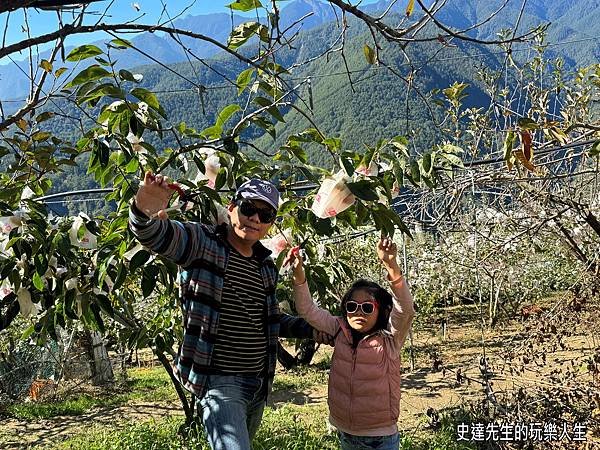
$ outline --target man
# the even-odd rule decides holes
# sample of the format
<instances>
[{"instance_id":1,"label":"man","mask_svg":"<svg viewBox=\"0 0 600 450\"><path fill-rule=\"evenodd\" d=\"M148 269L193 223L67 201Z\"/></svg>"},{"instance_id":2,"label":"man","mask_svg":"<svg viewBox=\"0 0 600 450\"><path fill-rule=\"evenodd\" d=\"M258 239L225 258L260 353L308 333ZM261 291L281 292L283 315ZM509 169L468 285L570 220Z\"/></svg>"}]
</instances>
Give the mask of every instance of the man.
<instances>
[{"instance_id":1,"label":"man","mask_svg":"<svg viewBox=\"0 0 600 450\"><path fill-rule=\"evenodd\" d=\"M209 443L214 450L248 450L252 439L260 424L267 396L272 384L276 361L277 341L279 336L304 338L317 337L316 332L302 319L280 314L275 296L277 270L267 249L259 242L267 233L275 219L279 203L279 192L270 182L256 179L249 180L240 186L228 207L229 223L214 226L197 223L167 220L165 209L174 190L166 177L147 172L130 209L130 228L141 243L155 252L174 261L181 267L180 293L184 314L184 336L175 365L175 372L184 387L195 394Z\"/></svg>"}]
</instances>

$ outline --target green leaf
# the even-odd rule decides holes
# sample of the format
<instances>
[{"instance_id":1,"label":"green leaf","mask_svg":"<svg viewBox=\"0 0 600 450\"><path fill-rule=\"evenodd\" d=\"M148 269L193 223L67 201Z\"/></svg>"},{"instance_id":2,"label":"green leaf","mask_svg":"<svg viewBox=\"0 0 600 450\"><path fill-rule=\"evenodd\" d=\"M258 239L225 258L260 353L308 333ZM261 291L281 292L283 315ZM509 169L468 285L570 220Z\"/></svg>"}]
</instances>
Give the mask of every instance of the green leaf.
<instances>
[{"instance_id":1,"label":"green leaf","mask_svg":"<svg viewBox=\"0 0 600 450\"><path fill-rule=\"evenodd\" d=\"M110 45L114 47L114 48L121 49L132 48L133 44L129 41L125 39L119 38L110 41Z\"/></svg>"},{"instance_id":2,"label":"green leaf","mask_svg":"<svg viewBox=\"0 0 600 450\"><path fill-rule=\"evenodd\" d=\"M96 46L87 44L88 45L83 45L76 48L71 51L66 58L67 61L75 62L92 57L103 54L102 50Z\"/></svg>"},{"instance_id":3,"label":"green leaf","mask_svg":"<svg viewBox=\"0 0 600 450\"><path fill-rule=\"evenodd\" d=\"M223 126L230 117L237 112L241 110L241 107L237 104L230 104L221 110L218 116L216 121L215 126L222 130Z\"/></svg>"},{"instance_id":4,"label":"green leaf","mask_svg":"<svg viewBox=\"0 0 600 450\"><path fill-rule=\"evenodd\" d=\"M464 153L464 150L460 147L448 143L441 145L440 149L445 153L460 154Z\"/></svg>"},{"instance_id":5,"label":"green leaf","mask_svg":"<svg viewBox=\"0 0 600 450\"><path fill-rule=\"evenodd\" d=\"M397 160L393 160L393 170L396 181L397 182L399 187L403 187L404 185L404 173L402 168Z\"/></svg>"},{"instance_id":6,"label":"green leaf","mask_svg":"<svg viewBox=\"0 0 600 450\"><path fill-rule=\"evenodd\" d=\"M120 69L122 70L119 70L119 76L122 80L127 81L136 82L136 80L132 73L129 71L124 69Z\"/></svg>"},{"instance_id":7,"label":"green leaf","mask_svg":"<svg viewBox=\"0 0 600 450\"><path fill-rule=\"evenodd\" d=\"M457 101L465 97L467 95L463 91L470 85L463 83L454 82L451 86L447 88L442 91L450 101Z\"/></svg>"},{"instance_id":8,"label":"green leaf","mask_svg":"<svg viewBox=\"0 0 600 450\"><path fill-rule=\"evenodd\" d=\"M420 182L420 170L418 162L416 160L412 160L410 164L411 176L413 183L413 184L418 185Z\"/></svg>"},{"instance_id":9,"label":"green leaf","mask_svg":"<svg viewBox=\"0 0 600 450\"><path fill-rule=\"evenodd\" d=\"M262 107L268 107L267 112L277 120L281 122L285 122L283 117L279 110L276 106L272 104L273 102L263 97L256 97L253 101Z\"/></svg>"},{"instance_id":10,"label":"green leaf","mask_svg":"<svg viewBox=\"0 0 600 450\"><path fill-rule=\"evenodd\" d=\"M431 174L433 167L433 154L431 153L425 153L427 154L423 155L422 162L423 173L427 175Z\"/></svg>"},{"instance_id":11,"label":"green leaf","mask_svg":"<svg viewBox=\"0 0 600 450\"><path fill-rule=\"evenodd\" d=\"M59 78L62 74L68 70L66 67L62 67L58 69L55 72L54 76L57 78Z\"/></svg>"},{"instance_id":12,"label":"green leaf","mask_svg":"<svg viewBox=\"0 0 600 450\"><path fill-rule=\"evenodd\" d=\"M114 291L120 288L123 284L126 279L128 272L128 270L125 264L119 263L118 266L117 275L115 279L114 280L113 291Z\"/></svg>"},{"instance_id":13,"label":"green leaf","mask_svg":"<svg viewBox=\"0 0 600 450\"><path fill-rule=\"evenodd\" d=\"M332 222L332 218L321 219L323 218L318 218L313 215L315 217L314 221L313 226L318 235L325 236L330 236L334 233L335 229Z\"/></svg>"},{"instance_id":14,"label":"green leaf","mask_svg":"<svg viewBox=\"0 0 600 450\"><path fill-rule=\"evenodd\" d=\"M93 81L112 76L110 72L98 65L92 65L77 74L71 82L66 85L69 87L79 85L84 83Z\"/></svg>"},{"instance_id":15,"label":"green leaf","mask_svg":"<svg viewBox=\"0 0 600 450\"><path fill-rule=\"evenodd\" d=\"M35 330L35 324L30 326L22 333L21 338L21 340L24 341L26 340L32 335Z\"/></svg>"},{"instance_id":16,"label":"green leaf","mask_svg":"<svg viewBox=\"0 0 600 450\"><path fill-rule=\"evenodd\" d=\"M376 56L375 52L369 45L365 44L363 48L363 50L367 63L371 65L375 64L376 60Z\"/></svg>"},{"instance_id":17,"label":"green leaf","mask_svg":"<svg viewBox=\"0 0 600 450\"><path fill-rule=\"evenodd\" d=\"M378 199L379 197L373 183L369 180L362 180L352 183L347 183L347 186L352 193L357 197L363 200L368 201L373 201Z\"/></svg>"},{"instance_id":18,"label":"green leaf","mask_svg":"<svg viewBox=\"0 0 600 450\"><path fill-rule=\"evenodd\" d=\"M53 67L51 63L45 59L42 59L39 66L46 72L49 73L51 73L53 69Z\"/></svg>"},{"instance_id":19,"label":"green leaf","mask_svg":"<svg viewBox=\"0 0 600 450\"><path fill-rule=\"evenodd\" d=\"M504 158L507 164L509 170L511 170L514 163L515 159L513 152L514 143L516 139L516 134L513 130L509 130L504 141L503 150Z\"/></svg>"},{"instance_id":20,"label":"green leaf","mask_svg":"<svg viewBox=\"0 0 600 450\"><path fill-rule=\"evenodd\" d=\"M519 127L525 130L535 130L539 128L537 122L530 118L525 117L523 118L518 119L518 123L517 121Z\"/></svg>"},{"instance_id":21,"label":"green leaf","mask_svg":"<svg viewBox=\"0 0 600 450\"><path fill-rule=\"evenodd\" d=\"M355 170L354 163L353 159L349 156L348 152L344 152L341 156L340 159L341 163L345 170L347 175L351 177L354 174Z\"/></svg>"},{"instance_id":22,"label":"green leaf","mask_svg":"<svg viewBox=\"0 0 600 450\"><path fill-rule=\"evenodd\" d=\"M377 208L372 210L371 213L376 229L380 231L387 236L393 236L394 232L394 227L393 223L385 214L382 210Z\"/></svg>"},{"instance_id":23,"label":"green leaf","mask_svg":"<svg viewBox=\"0 0 600 450\"><path fill-rule=\"evenodd\" d=\"M448 161L449 161L451 165L458 167L464 167L463 161L460 157L453 154L445 153L440 153L440 155Z\"/></svg>"},{"instance_id":24,"label":"green leaf","mask_svg":"<svg viewBox=\"0 0 600 450\"><path fill-rule=\"evenodd\" d=\"M251 122L255 125L263 129L274 139L276 138L276 130L273 123L272 123L265 119L266 118L256 116L251 119Z\"/></svg>"},{"instance_id":25,"label":"green leaf","mask_svg":"<svg viewBox=\"0 0 600 450\"><path fill-rule=\"evenodd\" d=\"M55 113L50 111L46 111L38 115L35 120L38 124L43 122L53 117L54 117Z\"/></svg>"},{"instance_id":26,"label":"green leaf","mask_svg":"<svg viewBox=\"0 0 600 450\"><path fill-rule=\"evenodd\" d=\"M376 147L371 148L371 147L366 146L367 150L364 155L359 165L359 167L363 167L368 169L374 156L376 151Z\"/></svg>"},{"instance_id":27,"label":"green leaf","mask_svg":"<svg viewBox=\"0 0 600 450\"><path fill-rule=\"evenodd\" d=\"M143 268L141 286L144 297L148 297L154 289L158 280L159 269L155 266L146 266Z\"/></svg>"},{"instance_id":28,"label":"green leaf","mask_svg":"<svg viewBox=\"0 0 600 450\"><path fill-rule=\"evenodd\" d=\"M408 141L405 137L401 136L396 136L390 142L392 146L401 151L404 156L408 158L410 155L408 149Z\"/></svg>"},{"instance_id":29,"label":"green leaf","mask_svg":"<svg viewBox=\"0 0 600 450\"><path fill-rule=\"evenodd\" d=\"M218 191L217 192L226 184L228 175L227 171L225 167L224 167L219 170L219 171L215 180L215 191Z\"/></svg>"},{"instance_id":30,"label":"green leaf","mask_svg":"<svg viewBox=\"0 0 600 450\"><path fill-rule=\"evenodd\" d=\"M324 140L323 139L322 144L325 145L328 149L328 150L334 153L336 153L340 151L342 143L340 138L328 138Z\"/></svg>"},{"instance_id":31,"label":"green leaf","mask_svg":"<svg viewBox=\"0 0 600 450\"><path fill-rule=\"evenodd\" d=\"M167 118L164 110L160 104L155 94L143 88L135 88L130 91L130 94L134 96L140 100L148 104L148 106L158 112L162 117Z\"/></svg>"},{"instance_id":32,"label":"green leaf","mask_svg":"<svg viewBox=\"0 0 600 450\"><path fill-rule=\"evenodd\" d=\"M286 146L282 148L287 150L302 162L306 164L308 161L308 156L306 152L302 147L296 146Z\"/></svg>"},{"instance_id":33,"label":"green leaf","mask_svg":"<svg viewBox=\"0 0 600 450\"><path fill-rule=\"evenodd\" d=\"M287 200L279 207L278 211L278 215L282 216L289 213L297 208L298 208L298 204L296 201L292 200Z\"/></svg>"},{"instance_id":34,"label":"green leaf","mask_svg":"<svg viewBox=\"0 0 600 450\"><path fill-rule=\"evenodd\" d=\"M32 279L33 284L39 291L43 291L44 289L44 283L42 279L42 278L38 272L35 272Z\"/></svg>"},{"instance_id":35,"label":"green leaf","mask_svg":"<svg viewBox=\"0 0 600 450\"><path fill-rule=\"evenodd\" d=\"M100 294L96 296L96 302L100 307L108 316L113 317L114 315L114 309L108 297L104 295Z\"/></svg>"},{"instance_id":36,"label":"green leaf","mask_svg":"<svg viewBox=\"0 0 600 450\"><path fill-rule=\"evenodd\" d=\"M269 31L267 27L261 24L258 30L258 33L260 40L266 43L269 43L270 41Z\"/></svg>"},{"instance_id":37,"label":"green leaf","mask_svg":"<svg viewBox=\"0 0 600 450\"><path fill-rule=\"evenodd\" d=\"M589 151L590 156L596 156L600 155L600 140L598 140L592 144L592 146Z\"/></svg>"},{"instance_id":38,"label":"green leaf","mask_svg":"<svg viewBox=\"0 0 600 450\"><path fill-rule=\"evenodd\" d=\"M217 138L221 135L222 131L222 128L216 126L212 126L206 128L200 132L201 135L209 139Z\"/></svg>"},{"instance_id":39,"label":"green leaf","mask_svg":"<svg viewBox=\"0 0 600 450\"><path fill-rule=\"evenodd\" d=\"M102 318L100 313L100 309L98 305L94 303L90 304L90 310L91 310L93 314L93 319L97 326L99 331L104 334L105 329L104 322Z\"/></svg>"},{"instance_id":40,"label":"green leaf","mask_svg":"<svg viewBox=\"0 0 600 450\"><path fill-rule=\"evenodd\" d=\"M111 67L115 64L114 63L112 64L108 61L106 59L99 57L93 58L102 65L104 66Z\"/></svg>"},{"instance_id":41,"label":"green leaf","mask_svg":"<svg viewBox=\"0 0 600 450\"><path fill-rule=\"evenodd\" d=\"M51 137L52 135L51 133L42 131L37 131L39 132L34 133L31 137L33 141L38 142L44 141Z\"/></svg>"},{"instance_id":42,"label":"green leaf","mask_svg":"<svg viewBox=\"0 0 600 450\"><path fill-rule=\"evenodd\" d=\"M309 128L300 133L289 136L288 140L289 140L290 144L294 142L310 142L323 143L323 138L317 130L313 128Z\"/></svg>"},{"instance_id":43,"label":"green leaf","mask_svg":"<svg viewBox=\"0 0 600 450\"><path fill-rule=\"evenodd\" d=\"M139 162L137 159L133 158L127 164L125 168L126 173L132 173L132 174L136 173L139 168Z\"/></svg>"},{"instance_id":44,"label":"green leaf","mask_svg":"<svg viewBox=\"0 0 600 450\"><path fill-rule=\"evenodd\" d=\"M70 290L65 294L64 307L64 312L66 317L74 320L78 320L79 318L77 314L73 308L76 302L76 294L75 290Z\"/></svg>"},{"instance_id":45,"label":"green leaf","mask_svg":"<svg viewBox=\"0 0 600 450\"><path fill-rule=\"evenodd\" d=\"M245 70L240 73L237 78L236 83L236 84L238 88L238 95L240 95L252 80L252 77L256 69L253 67L250 68Z\"/></svg>"},{"instance_id":46,"label":"green leaf","mask_svg":"<svg viewBox=\"0 0 600 450\"><path fill-rule=\"evenodd\" d=\"M235 50L241 46L246 42L255 34L261 34L261 40L264 35L264 31L261 30L267 28L257 22L252 21L243 23L236 27L231 33L229 37L227 44L230 49Z\"/></svg>"},{"instance_id":47,"label":"green leaf","mask_svg":"<svg viewBox=\"0 0 600 450\"><path fill-rule=\"evenodd\" d=\"M138 268L144 265L150 258L150 254L147 250L141 249L133 255L130 261L129 268L130 272L134 272Z\"/></svg>"},{"instance_id":48,"label":"green leaf","mask_svg":"<svg viewBox=\"0 0 600 450\"><path fill-rule=\"evenodd\" d=\"M258 8L263 6L259 0L236 0L236 1L226 6L234 10L245 12Z\"/></svg>"}]
</instances>

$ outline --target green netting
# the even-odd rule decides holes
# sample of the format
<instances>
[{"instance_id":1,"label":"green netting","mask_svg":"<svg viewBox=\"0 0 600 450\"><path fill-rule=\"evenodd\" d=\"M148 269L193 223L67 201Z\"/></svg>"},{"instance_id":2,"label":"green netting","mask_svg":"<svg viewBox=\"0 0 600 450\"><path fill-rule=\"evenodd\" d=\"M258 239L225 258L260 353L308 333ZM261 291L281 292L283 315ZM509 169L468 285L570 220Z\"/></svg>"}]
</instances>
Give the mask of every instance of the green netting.
<instances>
[{"instance_id":1,"label":"green netting","mask_svg":"<svg viewBox=\"0 0 600 450\"><path fill-rule=\"evenodd\" d=\"M7 395L11 398L16 399L26 392L34 379L41 378L45 379L54 378L57 372L60 359L59 354L59 347L57 343L53 341L49 341L42 347L26 343L20 343L15 350L15 351L5 357L0 363L0 392Z\"/></svg>"}]
</instances>

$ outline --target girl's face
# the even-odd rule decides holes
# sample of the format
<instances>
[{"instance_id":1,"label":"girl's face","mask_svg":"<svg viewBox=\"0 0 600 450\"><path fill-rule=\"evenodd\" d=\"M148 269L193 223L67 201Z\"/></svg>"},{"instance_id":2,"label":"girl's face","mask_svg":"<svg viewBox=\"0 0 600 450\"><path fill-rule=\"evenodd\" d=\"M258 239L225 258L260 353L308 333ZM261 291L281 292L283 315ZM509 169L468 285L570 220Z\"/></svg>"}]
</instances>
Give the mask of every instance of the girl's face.
<instances>
[{"instance_id":1,"label":"girl's face","mask_svg":"<svg viewBox=\"0 0 600 450\"><path fill-rule=\"evenodd\" d=\"M346 314L347 320L351 328L362 333L368 333L376 325L379 309L377 302L369 292L364 290L355 290L351 298L346 304Z\"/></svg>"}]
</instances>

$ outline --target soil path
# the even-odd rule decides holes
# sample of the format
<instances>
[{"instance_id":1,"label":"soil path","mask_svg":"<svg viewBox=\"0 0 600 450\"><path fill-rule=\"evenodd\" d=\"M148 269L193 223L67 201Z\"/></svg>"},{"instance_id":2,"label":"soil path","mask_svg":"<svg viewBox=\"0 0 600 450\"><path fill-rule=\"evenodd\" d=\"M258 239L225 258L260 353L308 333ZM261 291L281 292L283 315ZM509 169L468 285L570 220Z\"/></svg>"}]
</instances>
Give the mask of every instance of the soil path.
<instances>
[{"instance_id":1,"label":"soil path","mask_svg":"<svg viewBox=\"0 0 600 450\"><path fill-rule=\"evenodd\" d=\"M153 419L161 420L168 416L182 415L181 406L175 403L131 403L120 407L94 408L86 414L75 416L59 416L43 420L29 421L10 419L0 420L0 442L2 442L2 448L13 449L47 445L61 440L80 432L83 426L92 423L99 425L111 425L123 421L145 421Z\"/></svg>"}]
</instances>

